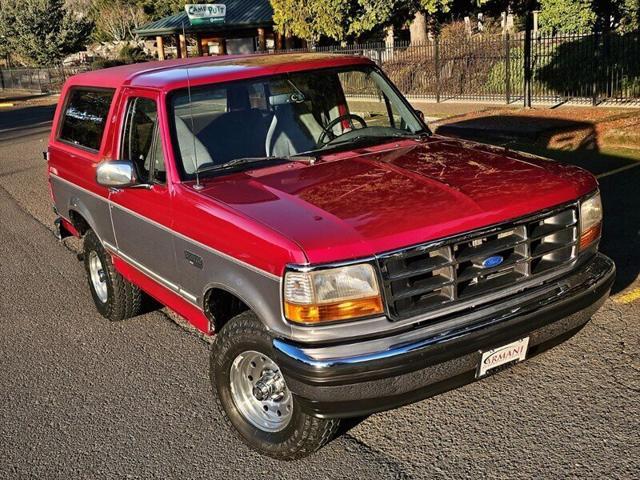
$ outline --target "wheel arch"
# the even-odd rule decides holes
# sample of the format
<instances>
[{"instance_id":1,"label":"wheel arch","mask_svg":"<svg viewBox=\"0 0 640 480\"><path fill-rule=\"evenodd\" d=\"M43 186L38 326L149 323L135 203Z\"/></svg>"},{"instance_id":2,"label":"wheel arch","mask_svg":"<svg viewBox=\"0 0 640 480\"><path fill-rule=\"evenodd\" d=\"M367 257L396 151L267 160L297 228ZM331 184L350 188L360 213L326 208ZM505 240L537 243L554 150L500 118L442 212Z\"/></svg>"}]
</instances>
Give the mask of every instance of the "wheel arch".
<instances>
[{"instance_id":1,"label":"wheel arch","mask_svg":"<svg viewBox=\"0 0 640 480\"><path fill-rule=\"evenodd\" d=\"M227 286L218 283L208 285L203 296L203 309L205 314L209 320L213 331L217 333L222 329L227 322L237 315L246 311L251 311L265 324L256 309L251 306L251 303Z\"/></svg>"},{"instance_id":2,"label":"wheel arch","mask_svg":"<svg viewBox=\"0 0 640 480\"><path fill-rule=\"evenodd\" d=\"M94 229L89 222L82 213L75 209L69 209L68 214L69 218L68 219L72 225L77 231L81 235L79 236L83 236L90 230L94 230Z\"/></svg>"}]
</instances>

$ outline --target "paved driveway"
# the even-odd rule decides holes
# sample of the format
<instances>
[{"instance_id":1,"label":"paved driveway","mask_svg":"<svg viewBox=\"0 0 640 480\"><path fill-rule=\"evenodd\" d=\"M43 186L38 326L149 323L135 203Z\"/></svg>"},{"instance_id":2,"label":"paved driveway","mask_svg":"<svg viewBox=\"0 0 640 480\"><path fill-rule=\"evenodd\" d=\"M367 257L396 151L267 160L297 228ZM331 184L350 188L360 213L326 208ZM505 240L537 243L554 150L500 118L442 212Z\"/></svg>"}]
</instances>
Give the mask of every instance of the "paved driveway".
<instances>
[{"instance_id":1,"label":"paved driveway","mask_svg":"<svg viewBox=\"0 0 640 480\"><path fill-rule=\"evenodd\" d=\"M81 263L76 260L72 244L66 249L51 236L51 211L41 151L46 147L46 134L40 126L30 131L26 120L18 131L0 132L0 413L0 478L225 478L333 478L536 478L599 477L637 478L640 471L640 380L638 360L640 337L640 301L628 294L607 302L591 323L573 339L549 352L476 384L394 411L369 417L309 459L283 464L257 455L241 444L223 424L211 403L207 373L209 345L196 335L178 326L161 310L125 322L109 323L94 311ZM615 290L630 292L638 272L638 184L638 169L601 179L607 211L607 240L602 247L620 263L624 273ZM6 116L20 113L0 112L0 129L12 123Z\"/></svg>"}]
</instances>

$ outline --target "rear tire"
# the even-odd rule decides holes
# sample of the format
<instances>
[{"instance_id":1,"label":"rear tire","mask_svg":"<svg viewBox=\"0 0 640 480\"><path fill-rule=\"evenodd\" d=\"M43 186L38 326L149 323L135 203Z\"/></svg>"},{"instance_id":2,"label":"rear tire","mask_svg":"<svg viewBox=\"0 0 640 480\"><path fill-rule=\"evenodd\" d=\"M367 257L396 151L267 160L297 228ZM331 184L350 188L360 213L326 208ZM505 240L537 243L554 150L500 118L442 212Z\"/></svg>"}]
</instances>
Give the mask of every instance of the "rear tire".
<instances>
[{"instance_id":1,"label":"rear tire","mask_svg":"<svg viewBox=\"0 0 640 480\"><path fill-rule=\"evenodd\" d=\"M276 356L272 344L272 339L256 315L249 310L231 319L216 336L212 348L210 364L210 374L214 397L219 410L230 428L236 431L243 442L260 453L280 460L291 460L307 456L326 444L334 435L339 425L339 420L315 418L302 410L295 395L288 390L277 365L273 360ZM260 401L254 392L258 385L265 386L269 394ZM258 396L263 395L259 388Z\"/></svg>"},{"instance_id":2,"label":"rear tire","mask_svg":"<svg viewBox=\"0 0 640 480\"><path fill-rule=\"evenodd\" d=\"M140 313L142 308L143 295L140 289L125 279L115 269L110 255L106 251L93 231L89 230L84 237L84 262L91 294L97 309L101 315L112 321L120 321L134 316Z\"/></svg>"}]
</instances>

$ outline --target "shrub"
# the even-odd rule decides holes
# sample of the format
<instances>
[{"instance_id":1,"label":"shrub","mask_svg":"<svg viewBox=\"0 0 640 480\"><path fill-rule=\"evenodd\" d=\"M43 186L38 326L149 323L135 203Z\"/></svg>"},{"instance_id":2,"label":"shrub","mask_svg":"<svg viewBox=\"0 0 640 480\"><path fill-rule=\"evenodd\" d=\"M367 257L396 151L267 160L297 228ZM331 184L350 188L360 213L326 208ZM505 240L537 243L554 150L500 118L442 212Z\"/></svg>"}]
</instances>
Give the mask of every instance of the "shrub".
<instances>
[{"instance_id":1,"label":"shrub","mask_svg":"<svg viewBox=\"0 0 640 480\"><path fill-rule=\"evenodd\" d=\"M123 65L125 64L123 61L115 59L97 58L90 65L90 70L96 70L106 68Z\"/></svg>"},{"instance_id":2,"label":"shrub","mask_svg":"<svg viewBox=\"0 0 640 480\"><path fill-rule=\"evenodd\" d=\"M129 44L125 44L120 50L118 56L118 60L126 64L143 62L149 60L150 58L144 51L141 47Z\"/></svg>"}]
</instances>

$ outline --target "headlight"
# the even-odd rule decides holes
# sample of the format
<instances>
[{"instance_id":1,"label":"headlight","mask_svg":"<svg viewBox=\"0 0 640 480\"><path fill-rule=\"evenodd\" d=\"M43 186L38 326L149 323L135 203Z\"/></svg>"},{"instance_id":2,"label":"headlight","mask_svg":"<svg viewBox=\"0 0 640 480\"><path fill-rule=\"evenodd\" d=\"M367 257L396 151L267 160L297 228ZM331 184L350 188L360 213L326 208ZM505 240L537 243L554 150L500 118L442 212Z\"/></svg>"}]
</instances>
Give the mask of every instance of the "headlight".
<instances>
[{"instance_id":1,"label":"headlight","mask_svg":"<svg viewBox=\"0 0 640 480\"><path fill-rule=\"evenodd\" d=\"M311 324L350 319L382 313L383 307L377 280L373 267L368 263L308 272L286 272L284 280L284 312L287 319L297 323Z\"/></svg>"},{"instance_id":2,"label":"headlight","mask_svg":"<svg viewBox=\"0 0 640 480\"><path fill-rule=\"evenodd\" d=\"M601 234L602 222L603 214L600 193L596 192L597 193L580 203L580 250L584 249L599 239Z\"/></svg>"}]
</instances>

